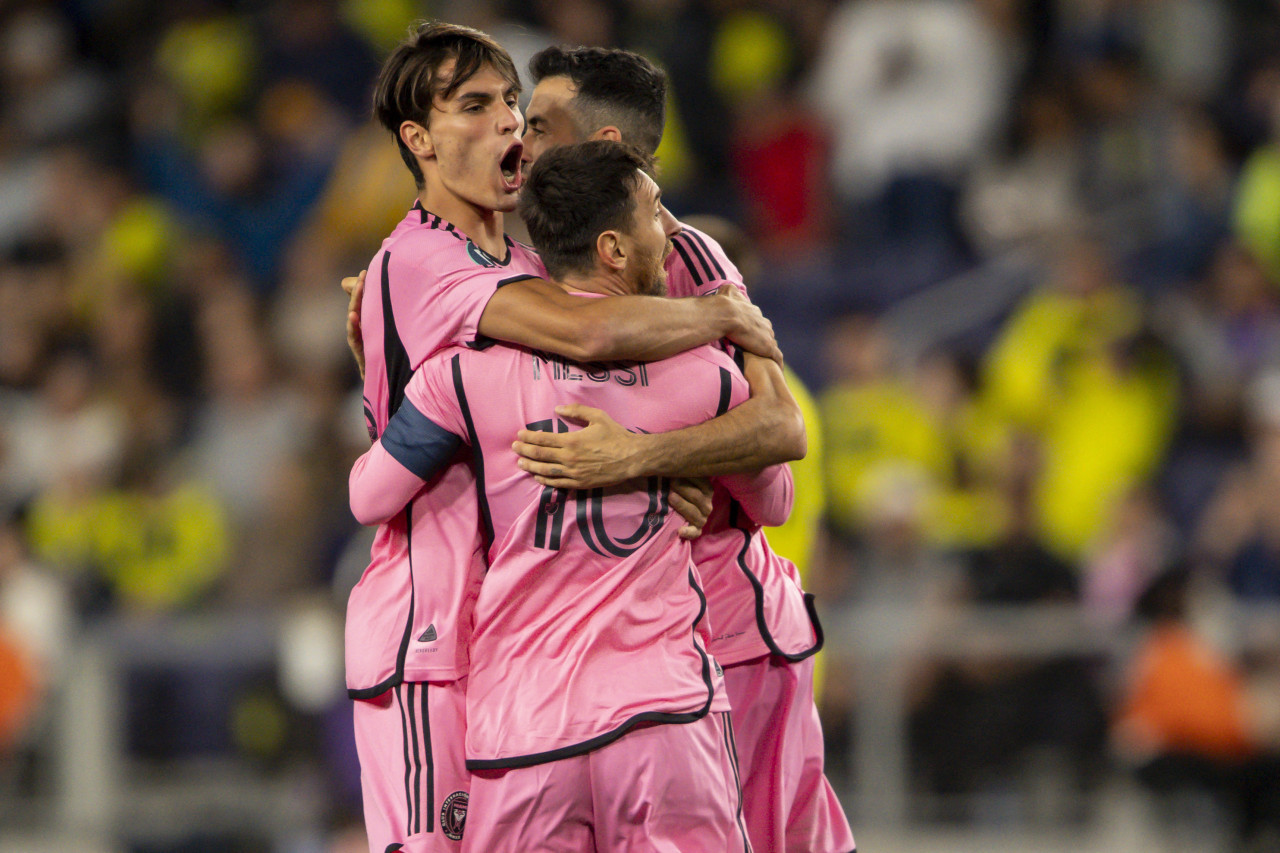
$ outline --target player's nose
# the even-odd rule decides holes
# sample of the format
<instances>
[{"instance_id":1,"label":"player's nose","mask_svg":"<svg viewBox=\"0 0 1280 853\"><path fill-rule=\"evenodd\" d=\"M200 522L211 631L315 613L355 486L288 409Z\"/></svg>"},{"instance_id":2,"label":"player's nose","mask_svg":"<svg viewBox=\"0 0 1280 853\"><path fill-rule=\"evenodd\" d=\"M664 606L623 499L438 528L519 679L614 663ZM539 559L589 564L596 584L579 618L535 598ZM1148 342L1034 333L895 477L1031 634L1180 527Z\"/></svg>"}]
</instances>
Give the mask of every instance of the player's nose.
<instances>
[{"instance_id":1,"label":"player's nose","mask_svg":"<svg viewBox=\"0 0 1280 853\"><path fill-rule=\"evenodd\" d=\"M663 205L661 209L661 220L664 232L669 239L672 238L681 231L681 225L671 212Z\"/></svg>"}]
</instances>

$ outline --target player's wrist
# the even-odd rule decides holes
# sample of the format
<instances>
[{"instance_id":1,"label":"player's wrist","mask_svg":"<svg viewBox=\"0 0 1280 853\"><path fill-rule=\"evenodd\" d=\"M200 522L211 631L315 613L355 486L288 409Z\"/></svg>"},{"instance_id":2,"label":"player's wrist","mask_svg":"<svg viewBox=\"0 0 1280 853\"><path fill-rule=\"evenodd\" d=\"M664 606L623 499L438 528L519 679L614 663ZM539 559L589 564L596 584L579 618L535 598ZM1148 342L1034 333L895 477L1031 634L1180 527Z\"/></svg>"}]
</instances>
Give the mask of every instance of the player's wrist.
<instances>
[{"instance_id":1,"label":"player's wrist","mask_svg":"<svg viewBox=\"0 0 1280 853\"><path fill-rule=\"evenodd\" d=\"M651 476L666 476L662 466L663 458L662 451L665 445L661 438L661 434L630 433L623 463L626 467L627 479Z\"/></svg>"}]
</instances>

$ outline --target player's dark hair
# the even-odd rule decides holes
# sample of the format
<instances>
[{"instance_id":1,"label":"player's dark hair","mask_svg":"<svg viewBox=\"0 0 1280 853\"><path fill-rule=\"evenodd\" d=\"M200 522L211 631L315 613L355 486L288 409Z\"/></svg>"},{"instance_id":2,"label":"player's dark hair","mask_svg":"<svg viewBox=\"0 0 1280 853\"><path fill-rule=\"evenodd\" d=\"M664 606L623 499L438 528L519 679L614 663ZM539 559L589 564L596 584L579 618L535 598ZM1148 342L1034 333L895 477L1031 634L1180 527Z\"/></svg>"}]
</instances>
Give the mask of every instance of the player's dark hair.
<instances>
[{"instance_id":1,"label":"player's dark hair","mask_svg":"<svg viewBox=\"0 0 1280 853\"><path fill-rule=\"evenodd\" d=\"M557 279L569 273L588 274L594 269L597 237L606 230L628 231L632 228L636 209L634 193L640 180L639 171L650 168L651 160L635 147L606 140L554 147L537 159L520 194L519 212L550 276Z\"/></svg>"},{"instance_id":2,"label":"player's dark hair","mask_svg":"<svg viewBox=\"0 0 1280 853\"><path fill-rule=\"evenodd\" d=\"M661 140L665 123L666 74L646 58L631 51L593 47L566 48L551 46L534 55L530 62L530 71L535 84L548 77L565 76L572 81L577 91L571 106L583 139L602 127L612 125L618 127L625 141L651 156L655 153Z\"/></svg>"},{"instance_id":3,"label":"player's dark hair","mask_svg":"<svg viewBox=\"0 0 1280 853\"><path fill-rule=\"evenodd\" d=\"M395 136L402 157L420 190L424 183L424 176L412 153L400 137L399 128L404 121L415 121L427 128L431 106L437 97L447 99L463 84L486 66L491 66L516 89L520 88L518 73L508 52L487 34L469 27L449 23L423 21L412 26L408 37L396 47L383 63L376 82L373 97L374 112L380 123ZM443 80L438 72L450 60L455 61L453 73Z\"/></svg>"}]
</instances>

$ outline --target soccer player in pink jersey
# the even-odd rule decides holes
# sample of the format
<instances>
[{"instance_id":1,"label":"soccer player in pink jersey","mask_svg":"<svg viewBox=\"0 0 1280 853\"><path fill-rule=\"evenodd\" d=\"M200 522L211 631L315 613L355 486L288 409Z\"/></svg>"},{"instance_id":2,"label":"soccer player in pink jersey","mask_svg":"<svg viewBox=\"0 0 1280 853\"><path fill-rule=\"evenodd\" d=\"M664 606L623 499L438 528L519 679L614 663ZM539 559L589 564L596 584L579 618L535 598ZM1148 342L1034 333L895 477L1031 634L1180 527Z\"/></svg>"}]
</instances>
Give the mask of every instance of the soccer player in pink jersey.
<instances>
[{"instance_id":1,"label":"soccer player in pink jersey","mask_svg":"<svg viewBox=\"0 0 1280 853\"><path fill-rule=\"evenodd\" d=\"M795 566L772 551L756 517L746 511L717 484L713 512L692 548L704 584L713 634L709 649L724 669L743 780L745 814L755 849L815 853L845 853L855 848L848 822L823 770L823 739L813 695L813 655L821 647L821 631L810 596L803 592ZM524 157L531 164L552 147L592 139L623 140L652 155L660 140L664 125L665 75L640 55L617 49L549 47L534 56L529 65L536 85L527 109ZM595 411L588 418L594 427L568 434L522 434L521 452L532 456L525 469L544 475L542 482L562 486L592 486L630 475L625 460L644 457L647 443L663 437L629 434ZM669 295L686 296L708 292L727 280L746 292L740 273L712 237L682 225L666 263ZM713 456L678 470L688 476L718 473ZM770 362L759 365L772 382L784 382L777 366ZM593 465L600 470L569 476L573 464ZM588 457L585 461L554 455L566 449Z\"/></svg>"},{"instance_id":2,"label":"soccer player in pink jersey","mask_svg":"<svg viewBox=\"0 0 1280 853\"><path fill-rule=\"evenodd\" d=\"M726 335L765 355L777 353L768 324L750 304L727 291L712 299L674 300L634 295L595 300L575 298L545 281L536 254L504 237L502 213L513 210L522 181L518 77L507 53L482 32L447 24L423 24L391 54L379 72L374 109L395 140L418 186L417 202L375 256L361 300L366 416L372 437L380 435L402 402L409 376L429 355L447 346L503 339L578 359L659 358ZM485 563L472 471L461 456L436 474L422 495L379 528L367 569L349 597L346 634L347 682L352 699L371 853L457 849L463 834L469 783L462 756L469 631ZM719 434L769 432L771 446L752 445L741 453L744 467L757 467L804 452L784 407L778 407L765 387L713 428Z\"/></svg>"},{"instance_id":3,"label":"soccer player in pink jersey","mask_svg":"<svg viewBox=\"0 0 1280 853\"><path fill-rule=\"evenodd\" d=\"M703 346L657 362L576 363L538 350L505 346L445 348L423 364L406 387L404 401L374 447L357 461L351 476L352 511L364 523L385 523L398 516L463 443L469 447L478 482L489 567L476 601L467 693L467 766L473 770L466 848L491 852L540 849L725 851L750 849L743 823L720 666L706 653L705 603L687 544L668 510L666 478L652 477L614 487L568 492L543 486L519 468L509 440L519 428L566 432L570 425L553 414L557 404L580 403L627 412L628 429L661 432L705 421L748 399L748 383L723 348ZM613 142L591 142L550 152L534 169L520 205L549 271L574 297L665 292L663 261L679 226L665 209L640 153ZM716 486L752 517L779 524L790 511L791 477L785 464L758 473L724 478Z\"/></svg>"}]
</instances>

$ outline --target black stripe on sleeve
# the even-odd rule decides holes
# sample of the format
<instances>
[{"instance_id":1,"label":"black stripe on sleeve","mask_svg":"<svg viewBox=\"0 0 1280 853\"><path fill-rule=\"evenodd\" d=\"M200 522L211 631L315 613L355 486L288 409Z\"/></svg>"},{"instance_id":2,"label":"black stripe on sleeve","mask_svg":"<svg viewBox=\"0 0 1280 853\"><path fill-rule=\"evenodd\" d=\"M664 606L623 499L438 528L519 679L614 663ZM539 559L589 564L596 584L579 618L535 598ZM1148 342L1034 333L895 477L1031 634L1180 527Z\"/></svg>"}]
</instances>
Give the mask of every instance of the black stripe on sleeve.
<instances>
[{"instance_id":1,"label":"black stripe on sleeve","mask_svg":"<svg viewBox=\"0 0 1280 853\"><path fill-rule=\"evenodd\" d=\"M476 478L476 482L486 547L492 545L494 538L494 530L490 508L487 499L483 455L469 406L462 377L459 355L454 355L451 360L452 371L455 390L468 433L468 442L472 449L472 462Z\"/></svg>"},{"instance_id":2,"label":"black stripe on sleeve","mask_svg":"<svg viewBox=\"0 0 1280 853\"><path fill-rule=\"evenodd\" d=\"M395 414L404 399L404 390L412 374L412 366L406 349L396 327L391 295L391 283L389 279L390 251L383 254L382 267L382 301L384 328L383 334L384 355L388 392L388 410L385 416L389 418Z\"/></svg>"},{"instance_id":3,"label":"black stripe on sleeve","mask_svg":"<svg viewBox=\"0 0 1280 853\"><path fill-rule=\"evenodd\" d=\"M729 371L722 367L719 368L720 378L720 395L716 414L718 416L727 412L730 406L732 390L732 377Z\"/></svg>"},{"instance_id":4,"label":"black stripe on sleeve","mask_svg":"<svg viewBox=\"0 0 1280 853\"><path fill-rule=\"evenodd\" d=\"M687 250L679 239L680 235L676 235L676 237L672 239L672 243L694 280L695 284L699 287L703 286L707 283L699 274L696 266L692 260Z\"/></svg>"},{"instance_id":5,"label":"black stripe on sleeve","mask_svg":"<svg viewBox=\"0 0 1280 853\"><path fill-rule=\"evenodd\" d=\"M384 447L391 456L408 470L424 480L428 479L442 466L449 461L461 443L461 438L433 422L419 411L410 400L405 400L389 423L381 438Z\"/></svg>"},{"instance_id":6,"label":"black stripe on sleeve","mask_svg":"<svg viewBox=\"0 0 1280 853\"><path fill-rule=\"evenodd\" d=\"M687 231L683 231L673 239L673 243L678 243L682 236L688 243L688 247L698 259L705 273L708 280L713 279L714 274L710 265L704 256L698 243L694 241L692 233Z\"/></svg>"},{"instance_id":7,"label":"black stripe on sleeve","mask_svg":"<svg viewBox=\"0 0 1280 853\"><path fill-rule=\"evenodd\" d=\"M719 263L714 252L710 248L701 235L694 231L685 229L682 233L687 235L701 247L706 257L714 267L718 278L723 279L727 277L725 272Z\"/></svg>"}]
</instances>

